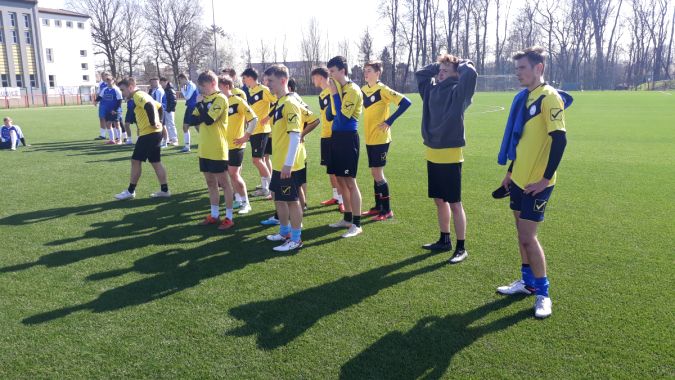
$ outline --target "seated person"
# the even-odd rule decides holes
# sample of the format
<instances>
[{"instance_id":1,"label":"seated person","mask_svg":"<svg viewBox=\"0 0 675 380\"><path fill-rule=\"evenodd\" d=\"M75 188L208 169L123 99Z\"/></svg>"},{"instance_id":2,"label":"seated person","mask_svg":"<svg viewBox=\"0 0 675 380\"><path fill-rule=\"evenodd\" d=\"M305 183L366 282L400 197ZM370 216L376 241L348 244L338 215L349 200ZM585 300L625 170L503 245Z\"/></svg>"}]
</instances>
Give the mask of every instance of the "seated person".
<instances>
[{"instance_id":1,"label":"seated person","mask_svg":"<svg viewBox=\"0 0 675 380\"><path fill-rule=\"evenodd\" d=\"M13 122L11 118L7 117L3 119L4 123L0 130L0 149L7 149L16 150L19 140L24 146L28 146L26 142L25 138L20 127L12 124Z\"/></svg>"}]
</instances>

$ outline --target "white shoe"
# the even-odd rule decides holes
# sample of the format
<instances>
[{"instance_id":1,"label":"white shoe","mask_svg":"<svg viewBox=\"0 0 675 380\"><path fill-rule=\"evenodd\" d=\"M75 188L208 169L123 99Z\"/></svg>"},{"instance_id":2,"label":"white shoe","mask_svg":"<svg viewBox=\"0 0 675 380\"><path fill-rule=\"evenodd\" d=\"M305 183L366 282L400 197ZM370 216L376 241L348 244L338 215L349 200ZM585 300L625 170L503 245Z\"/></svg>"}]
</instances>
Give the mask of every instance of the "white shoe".
<instances>
[{"instance_id":1,"label":"white shoe","mask_svg":"<svg viewBox=\"0 0 675 380\"><path fill-rule=\"evenodd\" d=\"M536 298L534 307L535 313L535 318L545 318L549 317L552 313L552 302L550 297L546 297L541 295L537 295Z\"/></svg>"},{"instance_id":2,"label":"white shoe","mask_svg":"<svg viewBox=\"0 0 675 380\"><path fill-rule=\"evenodd\" d=\"M192 151L191 150L189 146L185 146L184 148L180 150L180 152L184 153L188 153Z\"/></svg>"},{"instance_id":3,"label":"white shoe","mask_svg":"<svg viewBox=\"0 0 675 380\"><path fill-rule=\"evenodd\" d=\"M352 223L348 222L343 219L339 220L341 221L331 224L329 224L329 227L334 228L350 228L352 225Z\"/></svg>"},{"instance_id":4,"label":"white shoe","mask_svg":"<svg viewBox=\"0 0 675 380\"><path fill-rule=\"evenodd\" d=\"M348 231L344 234L342 236L343 238L347 238L354 237L362 233L363 231L361 227L358 227L352 224Z\"/></svg>"},{"instance_id":5,"label":"white shoe","mask_svg":"<svg viewBox=\"0 0 675 380\"><path fill-rule=\"evenodd\" d=\"M460 263L468 257L468 252L464 249L460 251L455 251L452 256L449 260L449 263L454 264Z\"/></svg>"},{"instance_id":6,"label":"white shoe","mask_svg":"<svg viewBox=\"0 0 675 380\"><path fill-rule=\"evenodd\" d=\"M239 210L238 213L239 214L248 214L252 209L249 203L242 203L242 205Z\"/></svg>"},{"instance_id":7,"label":"white shoe","mask_svg":"<svg viewBox=\"0 0 675 380\"><path fill-rule=\"evenodd\" d=\"M129 140L128 138L125 144L128 145L133 145L133 143L132 139L129 138Z\"/></svg>"},{"instance_id":8,"label":"white shoe","mask_svg":"<svg viewBox=\"0 0 675 380\"><path fill-rule=\"evenodd\" d=\"M114 198L118 200L122 200L131 199L135 198L135 192L131 193L127 190L124 190L124 191L120 193L115 195Z\"/></svg>"},{"instance_id":9,"label":"white shoe","mask_svg":"<svg viewBox=\"0 0 675 380\"><path fill-rule=\"evenodd\" d=\"M289 239L290 239L290 235L284 236L278 233L277 234L271 235L267 235L266 239L269 241L285 241Z\"/></svg>"},{"instance_id":10,"label":"white shoe","mask_svg":"<svg viewBox=\"0 0 675 380\"><path fill-rule=\"evenodd\" d=\"M270 195L270 191L268 190L262 189L258 189L252 193L252 196L257 197L266 197Z\"/></svg>"},{"instance_id":11,"label":"white shoe","mask_svg":"<svg viewBox=\"0 0 675 380\"><path fill-rule=\"evenodd\" d=\"M533 290L528 289L525 284L522 280L517 280L506 286L501 286L497 288L497 292L504 295L524 294L529 295L533 294Z\"/></svg>"},{"instance_id":12,"label":"white shoe","mask_svg":"<svg viewBox=\"0 0 675 380\"><path fill-rule=\"evenodd\" d=\"M167 198L171 196L171 195L170 191L163 192L165 191L157 191L159 192L154 192L149 195L153 198Z\"/></svg>"},{"instance_id":13,"label":"white shoe","mask_svg":"<svg viewBox=\"0 0 675 380\"><path fill-rule=\"evenodd\" d=\"M300 248L304 245L303 244L300 240L300 242L296 242L289 240L288 239L285 243L280 246L274 247L273 250L276 251L281 252L285 252L295 250Z\"/></svg>"}]
</instances>

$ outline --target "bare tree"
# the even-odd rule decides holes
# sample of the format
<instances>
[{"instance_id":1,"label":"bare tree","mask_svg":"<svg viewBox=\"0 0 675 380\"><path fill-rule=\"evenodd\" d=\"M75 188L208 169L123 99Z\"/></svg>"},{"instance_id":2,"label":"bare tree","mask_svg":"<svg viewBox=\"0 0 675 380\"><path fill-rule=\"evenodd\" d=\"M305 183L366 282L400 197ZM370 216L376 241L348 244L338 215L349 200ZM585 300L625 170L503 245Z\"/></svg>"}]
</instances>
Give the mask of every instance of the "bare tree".
<instances>
[{"instance_id":1,"label":"bare tree","mask_svg":"<svg viewBox=\"0 0 675 380\"><path fill-rule=\"evenodd\" d=\"M90 15L91 19L92 38L95 46L99 48L105 56L110 67L111 74L117 78L119 71L118 62L119 56L120 42L122 38L122 32L119 24L124 4L122 0L68 0L67 4L69 8L84 14Z\"/></svg>"},{"instance_id":2,"label":"bare tree","mask_svg":"<svg viewBox=\"0 0 675 380\"><path fill-rule=\"evenodd\" d=\"M260 39L260 46L258 52L260 57L260 61L262 65L263 71L266 70L269 56L270 52L269 46L265 43L264 39Z\"/></svg>"},{"instance_id":3,"label":"bare tree","mask_svg":"<svg viewBox=\"0 0 675 380\"><path fill-rule=\"evenodd\" d=\"M133 68L141 63L141 52L144 47L143 43L145 35L145 31L143 28L145 20L143 19L142 14L137 11L140 9L140 3L136 0L124 0L124 4L122 10L122 17L120 21L121 32L120 45L122 57L122 62L128 65L128 76L133 76Z\"/></svg>"},{"instance_id":4,"label":"bare tree","mask_svg":"<svg viewBox=\"0 0 675 380\"><path fill-rule=\"evenodd\" d=\"M203 69L209 57L213 58L213 35L211 31L198 24L193 24L190 28L187 34L187 42L185 48L185 62L190 75L195 74Z\"/></svg>"},{"instance_id":5,"label":"bare tree","mask_svg":"<svg viewBox=\"0 0 675 380\"><path fill-rule=\"evenodd\" d=\"M396 73L397 51L398 46L397 42L399 23L399 0L382 0L380 6L380 17L387 19L389 33L391 38L391 87L396 89Z\"/></svg>"},{"instance_id":6,"label":"bare tree","mask_svg":"<svg viewBox=\"0 0 675 380\"><path fill-rule=\"evenodd\" d=\"M174 77L177 77L180 72L181 65L184 60L189 38L189 33L194 32L193 26L196 20L200 20L203 12L199 3L191 0L145 0L145 4L144 11L149 35L153 36L153 42L161 47L167 64L171 65Z\"/></svg>"},{"instance_id":7,"label":"bare tree","mask_svg":"<svg viewBox=\"0 0 675 380\"><path fill-rule=\"evenodd\" d=\"M373 39L367 27L366 28L358 45L359 53L359 58L362 64L364 64L372 60L373 50Z\"/></svg>"},{"instance_id":8,"label":"bare tree","mask_svg":"<svg viewBox=\"0 0 675 380\"><path fill-rule=\"evenodd\" d=\"M509 16L512 3L512 0L495 0L496 13L495 32L495 49L494 53L495 69L495 74L502 74L502 63L504 59L503 55L505 42L507 37ZM504 19L503 36L500 36L500 19L502 8L502 4L505 4L506 10ZM506 3L502 3L502 1L506 1Z\"/></svg>"}]
</instances>

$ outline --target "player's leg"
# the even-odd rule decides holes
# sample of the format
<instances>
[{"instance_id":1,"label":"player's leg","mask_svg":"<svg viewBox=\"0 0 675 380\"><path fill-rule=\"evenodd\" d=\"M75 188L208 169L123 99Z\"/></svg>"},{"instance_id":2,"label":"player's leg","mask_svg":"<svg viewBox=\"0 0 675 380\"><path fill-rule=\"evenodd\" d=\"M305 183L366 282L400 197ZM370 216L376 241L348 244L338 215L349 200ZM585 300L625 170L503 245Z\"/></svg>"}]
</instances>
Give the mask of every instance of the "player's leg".
<instances>
[{"instance_id":1,"label":"player's leg","mask_svg":"<svg viewBox=\"0 0 675 380\"><path fill-rule=\"evenodd\" d=\"M127 135L126 145L132 145L133 143L131 128L130 125L132 124L129 122L125 122L124 124L124 128Z\"/></svg>"},{"instance_id":2,"label":"player's leg","mask_svg":"<svg viewBox=\"0 0 675 380\"><path fill-rule=\"evenodd\" d=\"M210 211L209 215L199 224L202 225L215 225L220 223L220 196L217 175L208 171L208 167L204 167L203 159L200 157L200 170L202 171L207 187L209 197Z\"/></svg>"},{"instance_id":3,"label":"player's leg","mask_svg":"<svg viewBox=\"0 0 675 380\"><path fill-rule=\"evenodd\" d=\"M189 131L190 126L187 122L183 124L184 144L184 148L180 151L185 153L190 152L191 148L191 142L190 129ZM186 117L187 119L187 114Z\"/></svg>"},{"instance_id":4,"label":"player's leg","mask_svg":"<svg viewBox=\"0 0 675 380\"><path fill-rule=\"evenodd\" d=\"M114 197L119 200L122 200L135 198L135 190L139 179L141 175L141 161L132 157L131 162L130 179L128 188L120 193L115 195Z\"/></svg>"},{"instance_id":5,"label":"player's leg","mask_svg":"<svg viewBox=\"0 0 675 380\"><path fill-rule=\"evenodd\" d=\"M108 141L105 143L108 144L114 144L115 142L115 135L113 127L112 122L106 119L105 126L106 124L106 131L108 135Z\"/></svg>"},{"instance_id":6,"label":"player's leg","mask_svg":"<svg viewBox=\"0 0 675 380\"><path fill-rule=\"evenodd\" d=\"M449 203L441 198L433 198L433 200L437 210L437 218L440 234L439 238L436 242L423 245L423 248L434 251L448 251L452 249L450 229L451 217L451 211Z\"/></svg>"},{"instance_id":7,"label":"player's leg","mask_svg":"<svg viewBox=\"0 0 675 380\"><path fill-rule=\"evenodd\" d=\"M352 237L362 233L361 222L361 204L362 200L360 190L355 177L340 177L339 179L345 192L349 194L349 206L351 210L352 218L352 222L347 233L341 235L346 238ZM346 210L344 214L347 214Z\"/></svg>"},{"instance_id":8,"label":"player's leg","mask_svg":"<svg viewBox=\"0 0 675 380\"><path fill-rule=\"evenodd\" d=\"M226 210L226 216L221 223L218 228L218 229L222 230L231 228L234 224L233 219L233 188L228 175L227 168L221 172L216 174L217 178L217 182L222 186L225 202Z\"/></svg>"},{"instance_id":9,"label":"player's leg","mask_svg":"<svg viewBox=\"0 0 675 380\"><path fill-rule=\"evenodd\" d=\"M525 248L532 271L534 275L534 283L536 299L534 307L535 311L535 317L541 318L545 318L551 315L552 311L552 303L549 296L549 282L546 273L546 261L543 249L537 238L537 234L538 222L524 219L521 218L518 222L518 238L519 242Z\"/></svg>"},{"instance_id":10,"label":"player's leg","mask_svg":"<svg viewBox=\"0 0 675 380\"><path fill-rule=\"evenodd\" d=\"M238 213L241 214L246 214L250 212L251 208L248 197L246 185L241 174L241 166L228 165L228 174L232 183L235 196L239 196L240 205ZM230 160L232 157L232 149L230 152Z\"/></svg>"},{"instance_id":11,"label":"player's leg","mask_svg":"<svg viewBox=\"0 0 675 380\"><path fill-rule=\"evenodd\" d=\"M160 191L151 193L151 197L158 198L167 198L171 196L168 185L168 178L166 170L161 161L161 149L159 145L161 140L161 133L157 132L144 136L144 143L147 147L147 154L148 160L151 164L155 172L160 185Z\"/></svg>"},{"instance_id":12,"label":"player's leg","mask_svg":"<svg viewBox=\"0 0 675 380\"><path fill-rule=\"evenodd\" d=\"M337 184L339 190L342 195L343 201L343 206L344 212L341 220L328 226L336 228L350 228L352 224L353 219L352 204L352 200L351 196L350 189L345 183L345 177L336 176L336 180Z\"/></svg>"},{"instance_id":13,"label":"player's leg","mask_svg":"<svg viewBox=\"0 0 675 380\"><path fill-rule=\"evenodd\" d=\"M105 140L106 138L106 121L104 116L99 115L99 122L100 132L99 137L95 138L98 140Z\"/></svg>"}]
</instances>

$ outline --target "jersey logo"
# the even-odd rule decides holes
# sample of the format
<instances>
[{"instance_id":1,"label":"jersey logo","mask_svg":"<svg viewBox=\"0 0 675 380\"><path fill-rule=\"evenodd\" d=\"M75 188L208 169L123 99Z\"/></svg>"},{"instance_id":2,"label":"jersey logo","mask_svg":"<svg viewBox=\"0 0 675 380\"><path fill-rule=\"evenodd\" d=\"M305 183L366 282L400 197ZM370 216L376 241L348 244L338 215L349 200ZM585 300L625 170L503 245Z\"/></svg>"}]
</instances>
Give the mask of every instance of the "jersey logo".
<instances>
[{"instance_id":1,"label":"jersey logo","mask_svg":"<svg viewBox=\"0 0 675 380\"><path fill-rule=\"evenodd\" d=\"M542 95L532 103L529 107L527 111L527 115L525 117L525 123L532 119L540 114L541 114L542 102L545 97L546 96Z\"/></svg>"},{"instance_id":2,"label":"jersey logo","mask_svg":"<svg viewBox=\"0 0 675 380\"><path fill-rule=\"evenodd\" d=\"M259 92L259 93L251 95L248 97L248 101L251 105L256 103L262 99L262 92Z\"/></svg>"},{"instance_id":3,"label":"jersey logo","mask_svg":"<svg viewBox=\"0 0 675 380\"><path fill-rule=\"evenodd\" d=\"M288 118L288 122L290 123L294 122L295 119L297 119L298 114L289 114L287 120Z\"/></svg>"},{"instance_id":4,"label":"jersey logo","mask_svg":"<svg viewBox=\"0 0 675 380\"><path fill-rule=\"evenodd\" d=\"M229 107L228 111L228 115L230 116L237 113L238 108L238 104L233 104Z\"/></svg>"},{"instance_id":5,"label":"jersey logo","mask_svg":"<svg viewBox=\"0 0 675 380\"><path fill-rule=\"evenodd\" d=\"M355 105L351 102L346 102L344 105L345 108L348 109L352 108Z\"/></svg>"},{"instance_id":6,"label":"jersey logo","mask_svg":"<svg viewBox=\"0 0 675 380\"><path fill-rule=\"evenodd\" d=\"M292 186L281 186L281 190L284 196L285 195L290 195L291 187Z\"/></svg>"},{"instance_id":7,"label":"jersey logo","mask_svg":"<svg viewBox=\"0 0 675 380\"><path fill-rule=\"evenodd\" d=\"M545 210L547 204L547 200L539 199L535 199L534 206L534 211L536 212L543 213Z\"/></svg>"},{"instance_id":8,"label":"jersey logo","mask_svg":"<svg viewBox=\"0 0 675 380\"><path fill-rule=\"evenodd\" d=\"M550 111L550 115L551 121L560 121L562 120L562 116L563 110L558 108L552 108Z\"/></svg>"},{"instance_id":9,"label":"jersey logo","mask_svg":"<svg viewBox=\"0 0 675 380\"><path fill-rule=\"evenodd\" d=\"M320 106L321 110L324 110L329 104L329 96L327 96L323 98L320 98Z\"/></svg>"},{"instance_id":10,"label":"jersey logo","mask_svg":"<svg viewBox=\"0 0 675 380\"><path fill-rule=\"evenodd\" d=\"M364 107L367 108L376 103L382 100L381 91L380 89L379 89L369 96L364 93L363 92L364 103Z\"/></svg>"},{"instance_id":11,"label":"jersey logo","mask_svg":"<svg viewBox=\"0 0 675 380\"><path fill-rule=\"evenodd\" d=\"M381 155L381 161L385 162L387 159L387 152L383 152Z\"/></svg>"}]
</instances>

